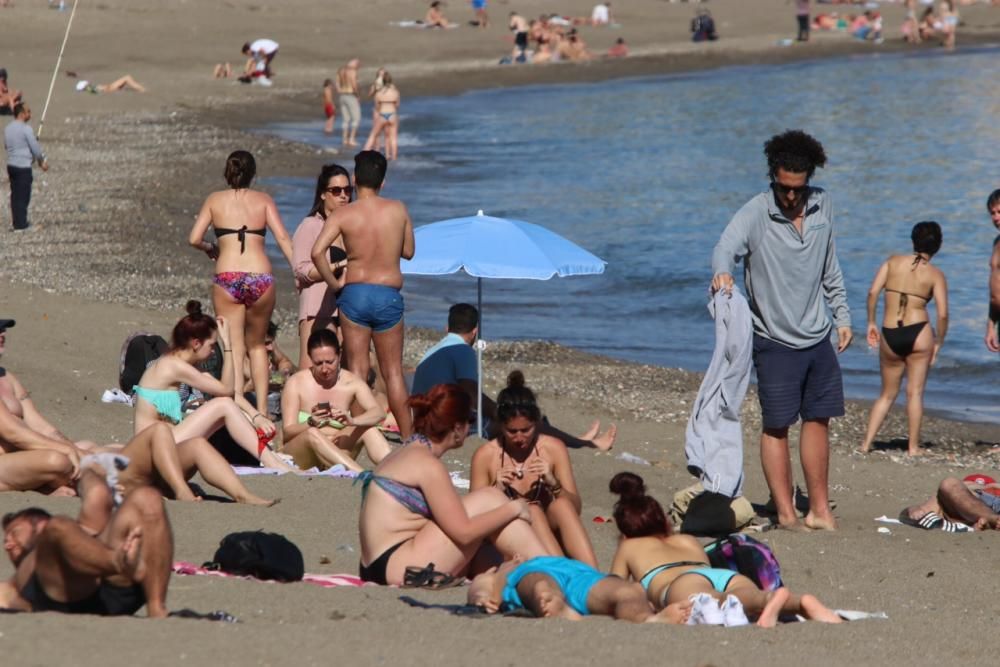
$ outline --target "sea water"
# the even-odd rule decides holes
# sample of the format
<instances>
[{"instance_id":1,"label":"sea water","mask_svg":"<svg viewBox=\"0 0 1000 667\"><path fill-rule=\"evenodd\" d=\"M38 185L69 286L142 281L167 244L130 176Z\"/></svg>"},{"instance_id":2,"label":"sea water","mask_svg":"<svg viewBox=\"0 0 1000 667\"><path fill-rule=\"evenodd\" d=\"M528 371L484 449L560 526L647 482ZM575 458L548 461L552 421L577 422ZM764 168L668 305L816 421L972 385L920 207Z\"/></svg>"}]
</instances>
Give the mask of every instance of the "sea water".
<instances>
[{"instance_id":1,"label":"sea water","mask_svg":"<svg viewBox=\"0 0 1000 667\"><path fill-rule=\"evenodd\" d=\"M841 358L848 396L872 399L879 390L879 363L864 343L867 289L878 266L889 254L911 252L910 229L919 220L936 220L943 226L944 244L935 261L949 280L950 327L945 345L930 378L925 403L929 409L963 419L1000 421L1000 406L993 392L1000 361L983 347L988 294L988 263L995 234L984 205L989 191L1000 186L997 154L1000 150L1000 51L988 48L946 55L874 55L772 66L734 67L703 72L596 83L475 91L456 96L404 99L399 161L390 165L384 195L405 201L416 226L478 212L542 224L608 261L604 275L536 281L486 280L483 285L483 332L486 338L543 339L623 359L703 371L713 347L713 327L707 309L711 249L735 211L769 183L761 147L768 137L789 128L803 128L822 140L830 161L812 180L833 196L837 248L854 323L855 343ZM407 324L443 328L451 303L476 300L476 279L463 274L447 277L407 277L405 291ZM284 221L292 232L311 205L314 183L303 179L271 178ZM331 149L335 142L322 134L319 121L269 126L266 131ZM352 154L342 152L316 161L338 161L351 170Z\"/></svg>"}]
</instances>

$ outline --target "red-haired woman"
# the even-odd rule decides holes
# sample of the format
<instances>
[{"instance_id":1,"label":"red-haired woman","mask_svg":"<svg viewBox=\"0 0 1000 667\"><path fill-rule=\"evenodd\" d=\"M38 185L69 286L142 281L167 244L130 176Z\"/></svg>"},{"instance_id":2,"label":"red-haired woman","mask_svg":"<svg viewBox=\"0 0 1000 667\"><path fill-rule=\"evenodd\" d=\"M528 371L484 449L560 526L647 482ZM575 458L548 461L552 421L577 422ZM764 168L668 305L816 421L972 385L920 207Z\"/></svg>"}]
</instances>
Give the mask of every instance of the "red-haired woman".
<instances>
[{"instance_id":1,"label":"red-haired woman","mask_svg":"<svg viewBox=\"0 0 1000 667\"><path fill-rule=\"evenodd\" d=\"M646 494L642 477L625 471L614 476L609 484L611 492L621 496L614 509L614 518L622 537L613 560L611 574L638 581L646 591L648 600L657 610L702 594L724 603L730 594L738 599L747 615L758 615L757 626L773 627L781 613L799 614L812 620L834 623L842 622L840 618L812 595L792 595L785 587L769 592L761 591L751 579L730 570L711 568L705 551L693 536L673 533L671 525L658 501Z\"/></svg>"},{"instance_id":2,"label":"red-haired woman","mask_svg":"<svg viewBox=\"0 0 1000 667\"><path fill-rule=\"evenodd\" d=\"M170 350L149 366L134 389L136 395L134 428L136 433L159 421L171 423L174 439L179 442L193 438L207 438L224 426L235 441L267 467L287 471L293 470L265 445L275 431L274 425L235 391L235 377L228 322L223 318L215 319L201 312L201 303L192 300L187 305L188 314L174 326ZM182 412L179 388L181 383L215 397L187 416ZM220 380L199 370L194 365L209 359L218 339L223 349L223 366Z\"/></svg>"},{"instance_id":3,"label":"red-haired woman","mask_svg":"<svg viewBox=\"0 0 1000 667\"><path fill-rule=\"evenodd\" d=\"M410 396L409 405L413 411L415 435L381 461L374 471L363 473L358 478L364 485L359 524L361 548L360 576L365 580L381 584L402 584L407 566L423 568L432 562L437 571L455 578L469 573L470 564L485 541L491 542L507 559L516 554L529 558L547 554L529 526L530 512L525 501L508 499L497 489L480 489L462 497L456 492L448 471L440 459L445 452L462 446L468 433L471 402L467 393L456 384L434 386L427 394Z\"/></svg>"}]
</instances>

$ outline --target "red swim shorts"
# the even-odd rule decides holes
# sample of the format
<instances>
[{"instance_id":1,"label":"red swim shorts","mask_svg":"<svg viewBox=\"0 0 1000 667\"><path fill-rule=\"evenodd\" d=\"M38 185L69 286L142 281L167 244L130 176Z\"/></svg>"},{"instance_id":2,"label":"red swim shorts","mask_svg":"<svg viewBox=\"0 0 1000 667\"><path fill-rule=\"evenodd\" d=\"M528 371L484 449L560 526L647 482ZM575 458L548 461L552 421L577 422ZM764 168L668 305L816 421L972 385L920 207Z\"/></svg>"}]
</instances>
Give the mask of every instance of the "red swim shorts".
<instances>
[{"instance_id":1,"label":"red swim shorts","mask_svg":"<svg viewBox=\"0 0 1000 667\"><path fill-rule=\"evenodd\" d=\"M326 118L330 118L334 117L335 113L334 106L329 103L325 103L324 110Z\"/></svg>"}]
</instances>

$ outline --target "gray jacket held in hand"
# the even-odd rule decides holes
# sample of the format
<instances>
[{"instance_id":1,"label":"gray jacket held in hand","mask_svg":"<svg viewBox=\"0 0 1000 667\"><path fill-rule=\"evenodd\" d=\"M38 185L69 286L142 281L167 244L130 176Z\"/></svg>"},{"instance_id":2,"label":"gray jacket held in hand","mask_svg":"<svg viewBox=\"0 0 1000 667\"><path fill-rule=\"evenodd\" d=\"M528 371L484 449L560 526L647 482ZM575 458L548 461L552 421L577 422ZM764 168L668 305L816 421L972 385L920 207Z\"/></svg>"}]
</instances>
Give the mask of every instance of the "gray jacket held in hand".
<instances>
[{"instance_id":1,"label":"gray jacket held in hand","mask_svg":"<svg viewBox=\"0 0 1000 667\"><path fill-rule=\"evenodd\" d=\"M801 234L781 212L770 189L754 197L737 212L724 231L713 252L712 263L713 274L733 273L737 262L743 259L745 284L752 314L754 332L761 336L796 349L807 348L829 338L831 326L826 306L832 311L834 327L850 327L851 321L841 269L837 258L833 232L832 204L829 195L820 188L811 187L808 193Z\"/></svg>"},{"instance_id":2,"label":"gray jacket held in hand","mask_svg":"<svg viewBox=\"0 0 1000 667\"><path fill-rule=\"evenodd\" d=\"M735 287L730 296L719 290L707 306L715 322L716 342L711 362L702 382L687 425L685 451L689 472L699 477L705 489L734 498L742 496L743 478L743 448L740 411L749 384L752 352L751 313L746 300Z\"/></svg>"}]
</instances>

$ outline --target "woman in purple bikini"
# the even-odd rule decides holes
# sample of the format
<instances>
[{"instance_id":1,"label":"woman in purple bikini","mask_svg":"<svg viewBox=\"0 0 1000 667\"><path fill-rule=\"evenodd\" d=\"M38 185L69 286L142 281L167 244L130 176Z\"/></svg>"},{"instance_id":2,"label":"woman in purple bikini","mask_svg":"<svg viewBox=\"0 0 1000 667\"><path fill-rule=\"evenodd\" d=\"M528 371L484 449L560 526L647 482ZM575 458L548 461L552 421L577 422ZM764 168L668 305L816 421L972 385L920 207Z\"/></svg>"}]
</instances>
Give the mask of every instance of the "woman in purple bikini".
<instances>
[{"instance_id":1,"label":"woman in purple bikini","mask_svg":"<svg viewBox=\"0 0 1000 667\"><path fill-rule=\"evenodd\" d=\"M228 155L224 175L230 189L212 193L206 198L189 237L190 244L216 261L213 292L215 314L231 322L232 348L237 386L243 382L245 358L249 356L257 410L266 414L269 373L265 336L275 302L274 281L271 264L265 252L265 235L268 228L273 233L277 244L291 267L292 263L292 243L270 195L250 189L256 170L255 160L249 152L240 150ZM203 239L210 225L219 241L211 244Z\"/></svg>"}]
</instances>

